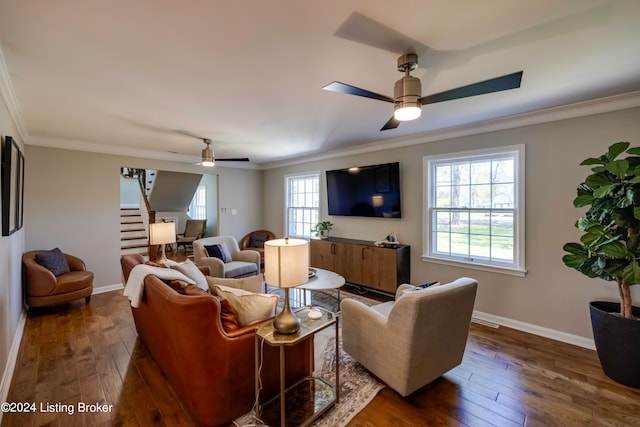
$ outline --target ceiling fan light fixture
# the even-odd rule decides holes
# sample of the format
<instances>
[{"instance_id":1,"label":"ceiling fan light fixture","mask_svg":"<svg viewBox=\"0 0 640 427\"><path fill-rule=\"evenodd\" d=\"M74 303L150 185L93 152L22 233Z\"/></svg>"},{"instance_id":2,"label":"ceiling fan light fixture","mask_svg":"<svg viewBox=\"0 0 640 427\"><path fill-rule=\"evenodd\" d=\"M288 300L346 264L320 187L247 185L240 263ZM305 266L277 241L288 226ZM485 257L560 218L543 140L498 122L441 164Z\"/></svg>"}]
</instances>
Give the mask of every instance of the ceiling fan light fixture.
<instances>
[{"instance_id":1,"label":"ceiling fan light fixture","mask_svg":"<svg viewBox=\"0 0 640 427\"><path fill-rule=\"evenodd\" d=\"M210 146L210 142L205 141L206 146L202 151L202 158L201 165L207 167L211 167L215 166L213 150Z\"/></svg>"},{"instance_id":2,"label":"ceiling fan light fixture","mask_svg":"<svg viewBox=\"0 0 640 427\"><path fill-rule=\"evenodd\" d=\"M414 120L420 117L421 113L421 105L420 101L421 93L421 83L419 79L411 76L407 74L395 83L394 90L394 119L401 121L407 121Z\"/></svg>"}]
</instances>

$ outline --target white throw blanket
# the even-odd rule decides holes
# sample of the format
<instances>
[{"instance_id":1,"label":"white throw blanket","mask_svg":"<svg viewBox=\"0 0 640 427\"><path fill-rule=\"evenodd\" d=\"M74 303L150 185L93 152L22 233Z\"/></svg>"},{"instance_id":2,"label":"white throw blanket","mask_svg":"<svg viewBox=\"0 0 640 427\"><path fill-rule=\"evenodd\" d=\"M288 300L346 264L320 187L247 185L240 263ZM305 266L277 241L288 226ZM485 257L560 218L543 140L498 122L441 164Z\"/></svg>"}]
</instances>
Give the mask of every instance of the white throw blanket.
<instances>
[{"instance_id":1,"label":"white throw blanket","mask_svg":"<svg viewBox=\"0 0 640 427\"><path fill-rule=\"evenodd\" d=\"M142 299L144 278L151 273L164 280L183 280L188 283L195 284L195 282L182 273L178 271L168 268L157 267L144 264L138 264L131 271L124 290L123 295L129 298L132 307L138 307Z\"/></svg>"}]
</instances>

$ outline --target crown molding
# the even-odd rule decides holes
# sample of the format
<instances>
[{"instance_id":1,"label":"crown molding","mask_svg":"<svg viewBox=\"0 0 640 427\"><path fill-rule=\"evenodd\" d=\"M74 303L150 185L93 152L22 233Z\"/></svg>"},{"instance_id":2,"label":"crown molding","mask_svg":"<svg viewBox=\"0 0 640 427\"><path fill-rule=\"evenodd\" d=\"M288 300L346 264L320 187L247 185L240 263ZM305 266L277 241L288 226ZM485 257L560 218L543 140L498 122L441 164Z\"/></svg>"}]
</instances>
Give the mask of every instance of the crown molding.
<instances>
[{"instance_id":1,"label":"crown molding","mask_svg":"<svg viewBox=\"0 0 640 427\"><path fill-rule=\"evenodd\" d=\"M267 163L263 164L261 169L265 170L317 161L327 160L346 156L355 155L416 145L473 135L546 123L640 107L640 90L623 94L600 98L513 115L495 119L478 122L402 137L372 142L345 149L338 149L314 155L276 162Z\"/></svg>"},{"instance_id":2,"label":"crown molding","mask_svg":"<svg viewBox=\"0 0 640 427\"><path fill-rule=\"evenodd\" d=\"M28 135L14 90L6 64L1 45L0 47L0 97L4 102L14 123L16 129L22 142L24 144L28 137Z\"/></svg>"},{"instance_id":3,"label":"crown molding","mask_svg":"<svg viewBox=\"0 0 640 427\"><path fill-rule=\"evenodd\" d=\"M148 150L119 146L60 138L42 137L33 136L29 138L29 145L60 149L64 149L120 156L132 157L186 163L193 165L201 161L201 157L190 156L153 150ZM259 169L257 165L247 162L224 162L224 166L217 162L215 167L211 168L202 166L203 170L214 170L221 167L227 168L254 169Z\"/></svg>"}]
</instances>

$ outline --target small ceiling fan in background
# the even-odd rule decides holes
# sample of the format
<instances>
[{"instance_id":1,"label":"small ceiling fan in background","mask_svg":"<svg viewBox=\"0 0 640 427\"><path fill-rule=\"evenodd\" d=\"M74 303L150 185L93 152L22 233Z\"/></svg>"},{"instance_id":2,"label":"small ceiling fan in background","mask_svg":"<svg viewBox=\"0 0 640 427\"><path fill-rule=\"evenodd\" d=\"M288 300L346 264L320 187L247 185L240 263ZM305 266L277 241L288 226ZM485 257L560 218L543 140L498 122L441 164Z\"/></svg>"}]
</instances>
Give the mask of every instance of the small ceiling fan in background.
<instances>
[{"instance_id":1,"label":"small ceiling fan in background","mask_svg":"<svg viewBox=\"0 0 640 427\"><path fill-rule=\"evenodd\" d=\"M380 130L396 129L402 121L408 121L420 118L422 105L435 103L512 89L520 87L523 71L521 71L475 83L423 97L420 80L410 75L410 72L418 68L418 55L414 53L405 53L398 58L397 65L397 70L406 74L395 83L393 98L343 83L335 81L323 87L324 90L369 98L394 104L394 114Z\"/></svg>"},{"instance_id":2,"label":"small ceiling fan in background","mask_svg":"<svg viewBox=\"0 0 640 427\"><path fill-rule=\"evenodd\" d=\"M211 147L212 141L211 139L200 136L185 130L175 130L175 132L190 137L201 140L205 145L202 151L200 165L207 167L211 167L215 166L215 161L227 161L244 162L248 162L251 160L247 157L237 158L215 158L213 148Z\"/></svg>"}]
</instances>

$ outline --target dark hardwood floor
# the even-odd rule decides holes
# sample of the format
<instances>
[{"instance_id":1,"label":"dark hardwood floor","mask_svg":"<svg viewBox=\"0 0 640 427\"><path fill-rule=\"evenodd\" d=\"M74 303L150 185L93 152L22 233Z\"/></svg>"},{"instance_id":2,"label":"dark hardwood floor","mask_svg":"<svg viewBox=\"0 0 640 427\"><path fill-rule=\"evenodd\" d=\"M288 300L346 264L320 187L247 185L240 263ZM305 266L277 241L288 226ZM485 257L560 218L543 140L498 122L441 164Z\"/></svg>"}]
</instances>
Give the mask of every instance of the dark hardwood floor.
<instances>
[{"instance_id":1,"label":"dark hardwood floor","mask_svg":"<svg viewBox=\"0 0 640 427\"><path fill-rule=\"evenodd\" d=\"M595 352L502 327L497 329L473 324L463 363L426 387L405 399L386 388L348 425L353 426L417 426L444 425L493 426L640 426L640 391L616 384L603 374ZM127 299L118 291L93 296L89 306L81 300L62 307L34 310L29 312L8 398L8 402L28 402L37 404L36 412L4 413L2 426L104 426L115 425L138 426L193 426L193 421L173 393L164 376L137 337ZM78 408L78 403L107 405L107 412L66 413L64 408ZM42 412L40 405L52 404L51 412Z\"/></svg>"}]
</instances>

